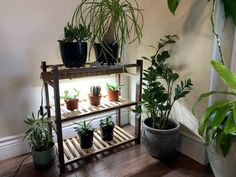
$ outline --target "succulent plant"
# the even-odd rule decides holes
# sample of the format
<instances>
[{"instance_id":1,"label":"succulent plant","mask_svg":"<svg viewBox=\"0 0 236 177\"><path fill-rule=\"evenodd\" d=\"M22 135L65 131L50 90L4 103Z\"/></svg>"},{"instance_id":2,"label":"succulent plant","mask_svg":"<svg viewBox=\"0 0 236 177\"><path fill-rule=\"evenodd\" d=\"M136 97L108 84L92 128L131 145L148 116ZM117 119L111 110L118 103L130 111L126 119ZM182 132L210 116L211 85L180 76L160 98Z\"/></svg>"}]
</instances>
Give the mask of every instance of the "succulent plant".
<instances>
[{"instance_id":1,"label":"succulent plant","mask_svg":"<svg viewBox=\"0 0 236 177\"><path fill-rule=\"evenodd\" d=\"M90 95L93 96L99 96L101 92L101 87L98 85L93 85L95 86L91 86L90 89Z\"/></svg>"}]
</instances>

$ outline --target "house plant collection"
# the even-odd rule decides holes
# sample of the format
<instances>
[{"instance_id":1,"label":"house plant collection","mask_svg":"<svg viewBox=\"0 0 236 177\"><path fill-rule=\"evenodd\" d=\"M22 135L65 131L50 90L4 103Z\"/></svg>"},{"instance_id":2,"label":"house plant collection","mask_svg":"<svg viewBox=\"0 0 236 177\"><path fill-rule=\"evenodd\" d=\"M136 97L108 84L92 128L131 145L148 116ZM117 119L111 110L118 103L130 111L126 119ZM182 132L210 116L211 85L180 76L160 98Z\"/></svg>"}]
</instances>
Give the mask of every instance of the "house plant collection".
<instances>
[{"instance_id":1,"label":"house plant collection","mask_svg":"<svg viewBox=\"0 0 236 177\"><path fill-rule=\"evenodd\" d=\"M142 37L143 19L142 11L139 6L136 0L132 0L132 3L126 0L82 0L78 5L73 15L72 20L75 24L82 24L88 27L91 32L90 41L90 52L93 46L94 47L97 61L102 64L107 63L108 65L116 63L119 57L123 57L125 45L127 43L131 43L136 40L140 41Z\"/></svg>"},{"instance_id":2,"label":"house plant collection","mask_svg":"<svg viewBox=\"0 0 236 177\"><path fill-rule=\"evenodd\" d=\"M70 24L68 21L67 26L64 27L64 39L58 41L59 43L62 60L65 66L70 68L71 67L82 67L85 65L87 57L87 42L84 42L89 38L90 34L89 30L84 26L81 24L80 24L77 26L72 23Z\"/></svg>"},{"instance_id":3,"label":"house plant collection","mask_svg":"<svg viewBox=\"0 0 236 177\"><path fill-rule=\"evenodd\" d=\"M179 131L180 124L174 120L174 117L170 118L170 113L175 102L181 98L185 97L192 89L193 84L190 79L185 80L176 85L174 84L180 76L172 70L167 61L170 56L169 52L165 50L168 44L174 44L178 38L176 35L168 35L161 39L156 48L154 55L149 58L143 56L143 59L148 61L150 64L148 68L144 70L143 85L143 92L141 97L142 99L140 105L136 106L134 112L139 114L143 113L146 115L147 119L144 120L143 125L143 139L146 146L151 155L160 159L164 160L170 158L172 158L175 153L177 144L179 139Z\"/></svg>"},{"instance_id":4,"label":"house plant collection","mask_svg":"<svg viewBox=\"0 0 236 177\"><path fill-rule=\"evenodd\" d=\"M44 168L48 167L54 162L55 158L55 150L54 143L52 137L52 135L50 129L51 123L47 121L48 120L44 117L48 114L45 114L40 117L38 112L37 118L33 112L32 115L28 115L24 122L26 124L30 127L29 128L25 133L24 139L26 139L27 140L29 145L32 150L32 154L33 160L34 163L37 168Z\"/></svg>"},{"instance_id":5,"label":"house plant collection","mask_svg":"<svg viewBox=\"0 0 236 177\"><path fill-rule=\"evenodd\" d=\"M102 96L101 93L101 86L97 85L94 85L90 87L90 92L89 96L90 104L94 106L96 106L100 105L101 97Z\"/></svg>"}]
</instances>

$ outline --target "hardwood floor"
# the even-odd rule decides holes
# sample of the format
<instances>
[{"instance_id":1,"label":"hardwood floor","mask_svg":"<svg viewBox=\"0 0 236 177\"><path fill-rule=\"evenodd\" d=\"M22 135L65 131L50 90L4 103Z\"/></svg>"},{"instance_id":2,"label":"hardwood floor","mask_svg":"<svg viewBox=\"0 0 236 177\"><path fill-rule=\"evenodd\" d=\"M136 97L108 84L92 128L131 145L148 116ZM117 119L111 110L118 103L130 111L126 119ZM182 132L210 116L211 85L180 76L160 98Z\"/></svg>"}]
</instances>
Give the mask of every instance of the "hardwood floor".
<instances>
[{"instance_id":1,"label":"hardwood floor","mask_svg":"<svg viewBox=\"0 0 236 177\"><path fill-rule=\"evenodd\" d=\"M209 166L205 167L201 165L189 158L184 155L179 153L176 158L168 162L161 162L158 160L151 157L146 150L143 145L137 145L129 144L117 148L111 151L100 154L95 157L81 161L75 164L68 169L68 172L62 175L64 177L214 177ZM17 177L54 177L59 176L59 170L57 166L57 161L49 168L45 170L40 170L35 168L32 162L32 158L30 156L24 163L18 172ZM21 162L28 155L23 155L11 159L0 162L0 177L12 177Z\"/></svg>"}]
</instances>

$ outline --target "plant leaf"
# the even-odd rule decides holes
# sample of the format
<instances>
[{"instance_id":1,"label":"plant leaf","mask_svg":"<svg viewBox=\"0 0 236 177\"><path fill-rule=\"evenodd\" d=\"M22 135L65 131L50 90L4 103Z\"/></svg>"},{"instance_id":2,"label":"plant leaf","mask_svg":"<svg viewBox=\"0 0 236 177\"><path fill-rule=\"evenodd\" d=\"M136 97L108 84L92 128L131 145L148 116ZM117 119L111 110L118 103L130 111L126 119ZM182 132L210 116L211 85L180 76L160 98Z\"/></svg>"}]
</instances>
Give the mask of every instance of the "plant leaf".
<instances>
[{"instance_id":1,"label":"plant leaf","mask_svg":"<svg viewBox=\"0 0 236 177\"><path fill-rule=\"evenodd\" d=\"M225 83L228 87L232 89L232 91L236 92L236 75L227 68L221 63L215 60L212 60L211 63L213 67L220 77Z\"/></svg>"},{"instance_id":2,"label":"plant leaf","mask_svg":"<svg viewBox=\"0 0 236 177\"><path fill-rule=\"evenodd\" d=\"M171 11L174 16L175 14L175 12L180 2L180 0L168 0L168 7L170 11Z\"/></svg>"}]
</instances>

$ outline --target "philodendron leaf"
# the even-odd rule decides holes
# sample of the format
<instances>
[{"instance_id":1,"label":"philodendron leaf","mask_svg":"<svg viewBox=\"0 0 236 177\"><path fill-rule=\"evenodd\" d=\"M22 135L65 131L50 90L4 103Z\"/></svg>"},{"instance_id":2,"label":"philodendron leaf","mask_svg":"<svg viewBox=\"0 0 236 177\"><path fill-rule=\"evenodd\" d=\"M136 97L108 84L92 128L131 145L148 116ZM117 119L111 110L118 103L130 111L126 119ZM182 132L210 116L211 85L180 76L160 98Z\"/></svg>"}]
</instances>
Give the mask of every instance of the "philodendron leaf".
<instances>
[{"instance_id":1,"label":"philodendron leaf","mask_svg":"<svg viewBox=\"0 0 236 177\"><path fill-rule=\"evenodd\" d=\"M169 10L173 13L171 14L175 14L175 12L181 0L168 0L168 6Z\"/></svg>"},{"instance_id":2,"label":"philodendron leaf","mask_svg":"<svg viewBox=\"0 0 236 177\"><path fill-rule=\"evenodd\" d=\"M219 76L225 83L231 90L232 88L232 91L236 92L236 75L227 68L221 63L215 60L212 60L211 63L213 67L218 74Z\"/></svg>"},{"instance_id":3,"label":"philodendron leaf","mask_svg":"<svg viewBox=\"0 0 236 177\"><path fill-rule=\"evenodd\" d=\"M213 111L226 105L229 104L229 100L223 100L225 101L220 101L216 102L211 106L207 108L200 120L199 123L198 131L199 135L204 136L204 133L206 129L206 127L209 121L209 117L213 112Z\"/></svg>"}]
</instances>

